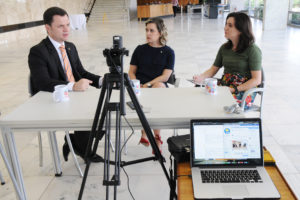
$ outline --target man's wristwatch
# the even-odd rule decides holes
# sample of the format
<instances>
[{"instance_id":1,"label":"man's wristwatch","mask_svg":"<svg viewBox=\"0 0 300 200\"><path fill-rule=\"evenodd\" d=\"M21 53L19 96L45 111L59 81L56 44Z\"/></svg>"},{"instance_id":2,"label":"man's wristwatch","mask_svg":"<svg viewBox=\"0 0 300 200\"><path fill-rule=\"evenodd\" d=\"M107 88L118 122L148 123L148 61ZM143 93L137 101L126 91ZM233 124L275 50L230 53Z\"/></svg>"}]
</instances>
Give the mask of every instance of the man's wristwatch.
<instances>
[{"instance_id":1,"label":"man's wristwatch","mask_svg":"<svg viewBox=\"0 0 300 200\"><path fill-rule=\"evenodd\" d=\"M151 88L152 86L152 84L150 83L148 83L146 84L148 88Z\"/></svg>"}]
</instances>

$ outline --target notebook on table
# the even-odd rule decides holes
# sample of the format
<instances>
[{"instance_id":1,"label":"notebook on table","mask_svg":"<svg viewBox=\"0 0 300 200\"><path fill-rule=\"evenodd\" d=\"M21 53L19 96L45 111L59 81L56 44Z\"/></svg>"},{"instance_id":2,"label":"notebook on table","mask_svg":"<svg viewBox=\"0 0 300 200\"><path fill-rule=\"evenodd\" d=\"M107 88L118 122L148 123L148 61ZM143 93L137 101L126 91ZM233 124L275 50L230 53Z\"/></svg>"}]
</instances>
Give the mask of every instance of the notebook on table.
<instances>
[{"instance_id":1,"label":"notebook on table","mask_svg":"<svg viewBox=\"0 0 300 200\"><path fill-rule=\"evenodd\" d=\"M191 158L192 176L194 195L195 199L279 199L280 195L264 167L261 120L257 118L253 119L219 119L191 120Z\"/></svg>"}]
</instances>

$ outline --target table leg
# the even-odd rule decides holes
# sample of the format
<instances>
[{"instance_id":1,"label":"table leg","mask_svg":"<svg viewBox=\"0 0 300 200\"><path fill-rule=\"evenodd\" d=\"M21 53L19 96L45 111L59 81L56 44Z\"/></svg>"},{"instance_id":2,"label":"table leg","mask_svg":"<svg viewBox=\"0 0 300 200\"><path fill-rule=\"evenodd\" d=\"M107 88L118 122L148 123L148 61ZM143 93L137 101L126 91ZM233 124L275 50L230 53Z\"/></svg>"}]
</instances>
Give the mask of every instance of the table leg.
<instances>
[{"instance_id":1,"label":"table leg","mask_svg":"<svg viewBox=\"0 0 300 200\"><path fill-rule=\"evenodd\" d=\"M57 143L55 131L49 131L48 134L49 141L51 154L54 166L55 176L61 176L62 174L61 163L60 159L59 154Z\"/></svg>"},{"instance_id":2,"label":"table leg","mask_svg":"<svg viewBox=\"0 0 300 200\"><path fill-rule=\"evenodd\" d=\"M124 150L124 154L127 155L128 152L126 140L127 138L126 137L126 133L124 128L123 135L123 144L124 148L123 146Z\"/></svg>"},{"instance_id":3,"label":"table leg","mask_svg":"<svg viewBox=\"0 0 300 200\"><path fill-rule=\"evenodd\" d=\"M23 195L20 190L17 182L14 175L9 163L9 162L6 156L2 147L1 142L0 145L0 152L4 161L5 164L10 176L13 183L16 194L18 199L21 200L25 198L22 198Z\"/></svg>"},{"instance_id":4,"label":"table leg","mask_svg":"<svg viewBox=\"0 0 300 200\"><path fill-rule=\"evenodd\" d=\"M39 166L42 167L43 165L43 149L42 140L41 131L38 132L38 136L39 150Z\"/></svg>"},{"instance_id":5,"label":"table leg","mask_svg":"<svg viewBox=\"0 0 300 200\"><path fill-rule=\"evenodd\" d=\"M18 157L16 147L14 136L10 128L2 128L2 135L5 148L6 152L7 159L7 163L10 164L13 173L19 188L20 194L19 200L20 199L27 200L23 177L21 168ZM16 190L17 194L18 196L18 192Z\"/></svg>"}]
</instances>

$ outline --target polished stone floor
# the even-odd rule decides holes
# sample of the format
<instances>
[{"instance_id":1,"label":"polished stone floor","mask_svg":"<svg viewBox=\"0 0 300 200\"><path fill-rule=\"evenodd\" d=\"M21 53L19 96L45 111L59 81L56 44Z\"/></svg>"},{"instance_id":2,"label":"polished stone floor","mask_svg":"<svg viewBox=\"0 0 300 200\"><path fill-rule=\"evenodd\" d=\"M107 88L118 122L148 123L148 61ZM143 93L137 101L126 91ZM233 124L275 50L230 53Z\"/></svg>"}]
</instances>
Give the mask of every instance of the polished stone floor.
<instances>
[{"instance_id":1,"label":"polished stone floor","mask_svg":"<svg viewBox=\"0 0 300 200\"><path fill-rule=\"evenodd\" d=\"M300 52L300 29L290 28L280 31L262 31L262 25L260 21L252 20L257 43L263 54L263 65L266 76L266 88L263 115L264 144L270 151L276 160L278 166L299 199L300 197L300 110L299 102L300 96L296 89L300 82L300 66L299 62ZM177 77L181 78L180 87L188 87L192 86L186 79L202 72L212 65L218 49L225 41L223 29L225 18L221 16L217 20L204 18L197 14L183 14L176 17L164 18L169 34L169 45L175 50L176 58L175 70ZM21 132L15 134L16 141L23 172L28 199L33 200L39 199L44 200L60 199L69 200L76 199L81 183L81 179L78 175L71 158L66 162L62 163L63 177L54 177L47 136L43 133L44 157L44 166L39 168L37 136L35 132ZM106 21L96 22L90 21L87 26L87 30L73 31L70 38L77 46L83 65L92 72L102 74L108 71L105 59L102 54L103 49L112 47L112 35L123 35L124 46L132 53L136 46L145 42L144 22L132 21L110 22L108 18ZM27 90L28 69L27 58L30 47L39 41L47 35L41 35L40 38L33 38L29 40L0 45L0 110L3 116L25 101L29 98ZM152 161L125 167L129 177L129 186L135 198L144 200L157 199L168 199L168 186L163 172L158 162ZM93 164L91 167L83 199L105 199L105 188L102 184L103 164ZM145 157L151 155L151 149L137 144L140 136L139 131L136 131L128 145L128 154L122 156L122 160L128 160ZM0 187L0 199L10 200L15 198L11 182L1 160L0 169L8 183ZM118 199L131 199L127 187L127 179L122 170L121 174L122 180L121 185L118 189ZM168 154L166 139L172 134L172 130L163 130L163 155L167 158L166 167L169 168ZM61 148L64 134L60 131L57 135L59 148ZM130 56L124 58L124 70L128 71ZM98 150L99 155L103 153L103 144L101 143ZM179 130L180 134L188 133L186 130ZM80 160L81 168L85 166L82 160ZM127 136L131 132L126 132Z\"/></svg>"}]
</instances>

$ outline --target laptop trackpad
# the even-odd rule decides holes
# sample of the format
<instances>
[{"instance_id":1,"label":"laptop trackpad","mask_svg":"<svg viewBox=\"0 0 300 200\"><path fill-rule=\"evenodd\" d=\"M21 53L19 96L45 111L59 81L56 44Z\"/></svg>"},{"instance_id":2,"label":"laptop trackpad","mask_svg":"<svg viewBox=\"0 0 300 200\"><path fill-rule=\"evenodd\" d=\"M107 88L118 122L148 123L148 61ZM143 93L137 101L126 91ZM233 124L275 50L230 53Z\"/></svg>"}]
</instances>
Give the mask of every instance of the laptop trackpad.
<instances>
[{"instance_id":1,"label":"laptop trackpad","mask_svg":"<svg viewBox=\"0 0 300 200\"><path fill-rule=\"evenodd\" d=\"M233 186L223 186L223 190L225 195L227 196L234 197L241 197L243 198L248 196L248 191L246 186L242 186L242 185L240 186L237 185Z\"/></svg>"}]
</instances>

